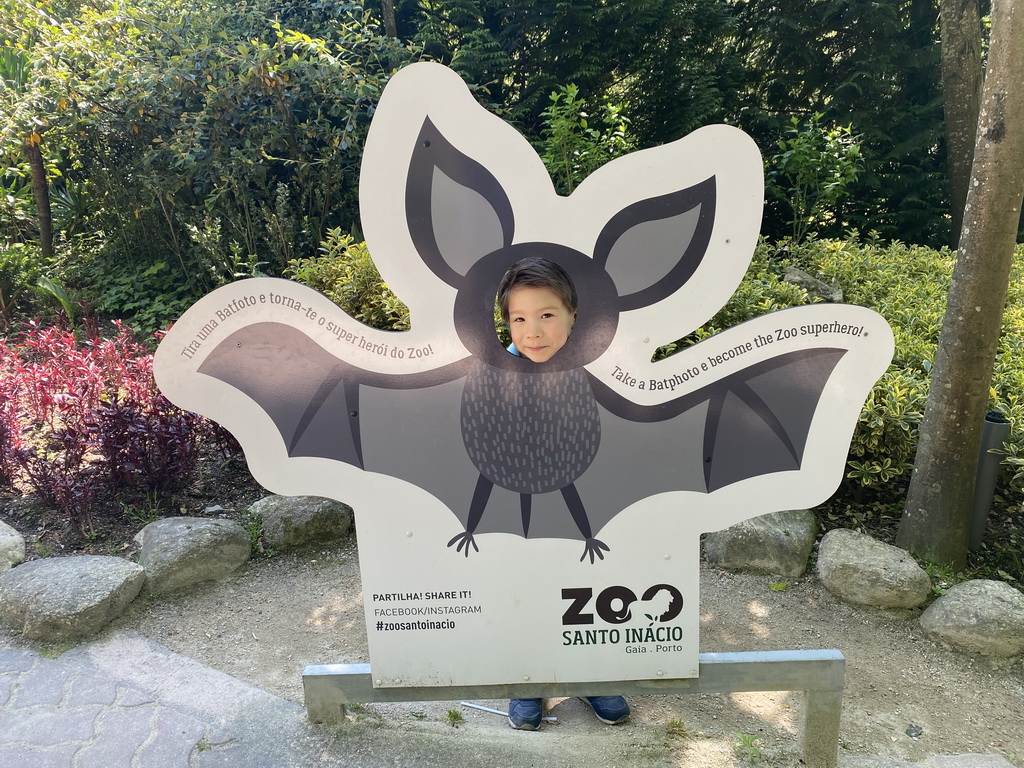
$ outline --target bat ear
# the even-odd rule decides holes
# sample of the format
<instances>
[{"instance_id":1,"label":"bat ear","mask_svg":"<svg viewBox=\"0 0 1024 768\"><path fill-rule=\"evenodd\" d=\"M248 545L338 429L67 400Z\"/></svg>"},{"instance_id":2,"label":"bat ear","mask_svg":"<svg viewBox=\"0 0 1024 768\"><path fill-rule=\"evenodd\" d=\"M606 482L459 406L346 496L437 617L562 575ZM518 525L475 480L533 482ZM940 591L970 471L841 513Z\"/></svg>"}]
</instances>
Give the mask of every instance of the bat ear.
<instances>
[{"instance_id":1,"label":"bat ear","mask_svg":"<svg viewBox=\"0 0 1024 768\"><path fill-rule=\"evenodd\" d=\"M459 288L467 271L482 257L511 244L514 230L514 220L511 203L497 179L480 163L456 149L427 117L423 123L411 157L406 186L405 205L409 231L414 245L425 264L440 278L453 287Z\"/></svg>"},{"instance_id":2,"label":"bat ear","mask_svg":"<svg viewBox=\"0 0 1024 768\"><path fill-rule=\"evenodd\" d=\"M716 201L716 176L712 177L682 190L638 201L628 206L612 217L599 235L594 252L594 260L610 274L618 290L620 312L651 305L673 294L691 278L706 255L715 219Z\"/></svg>"}]
</instances>

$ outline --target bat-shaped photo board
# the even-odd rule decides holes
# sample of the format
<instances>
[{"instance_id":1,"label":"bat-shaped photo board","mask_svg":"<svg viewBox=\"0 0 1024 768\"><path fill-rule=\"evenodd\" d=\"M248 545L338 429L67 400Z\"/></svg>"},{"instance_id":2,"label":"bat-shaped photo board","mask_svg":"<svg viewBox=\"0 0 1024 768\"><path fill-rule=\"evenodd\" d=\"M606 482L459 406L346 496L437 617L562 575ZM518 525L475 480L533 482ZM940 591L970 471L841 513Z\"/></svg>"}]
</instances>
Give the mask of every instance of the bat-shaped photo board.
<instances>
[{"instance_id":1,"label":"bat-shaped photo board","mask_svg":"<svg viewBox=\"0 0 1024 768\"><path fill-rule=\"evenodd\" d=\"M422 62L399 71L383 93L367 139L360 177L360 214L370 253L387 285L411 308L411 330L391 333L362 325L320 294L294 282L267 278L234 282L204 297L175 324L158 348L155 366L159 387L173 402L221 423L239 439L255 479L276 494L329 496L354 507L372 676L380 688L694 677L698 670L699 536L763 513L818 505L834 492L842 478L852 433L865 398L892 358L893 338L885 319L865 308L824 303L776 312L739 325L656 363L653 352L705 323L732 295L750 263L758 235L763 197L762 159L750 137L728 125L705 127L678 141L618 158L593 173L568 196L558 196L537 153L519 133L479 105L455 72ZM507 272L525 263L546 264L563 278L559 286L512 282L502 305L521 350L501 345L494 324L496 301ZM556 344L531 340L535 322L555 325Z\"/></svg>"}]
</instances>

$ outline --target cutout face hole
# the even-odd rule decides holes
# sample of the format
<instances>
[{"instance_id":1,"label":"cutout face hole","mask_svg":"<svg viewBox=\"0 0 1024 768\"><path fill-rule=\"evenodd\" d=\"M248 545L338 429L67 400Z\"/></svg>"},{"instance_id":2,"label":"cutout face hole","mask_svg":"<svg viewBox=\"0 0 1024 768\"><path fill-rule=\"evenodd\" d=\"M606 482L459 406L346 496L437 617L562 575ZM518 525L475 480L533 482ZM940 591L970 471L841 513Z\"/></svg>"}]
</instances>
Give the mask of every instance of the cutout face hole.
<instances>
[{"instance_id":1,"label":"cutout face hole","mask_svg":"<svg viewBox=\"0 0 1024 768\"><path fill-rule=\"evenodd\" d=\"M546 362L556 355L568 341L577 317L578 299L572 280L562 267L550 260L532 256L516 261L503 277L496 296L497 311L508 330L512 347L509 351L538 363Z\"/></svg>"}]
</instances>

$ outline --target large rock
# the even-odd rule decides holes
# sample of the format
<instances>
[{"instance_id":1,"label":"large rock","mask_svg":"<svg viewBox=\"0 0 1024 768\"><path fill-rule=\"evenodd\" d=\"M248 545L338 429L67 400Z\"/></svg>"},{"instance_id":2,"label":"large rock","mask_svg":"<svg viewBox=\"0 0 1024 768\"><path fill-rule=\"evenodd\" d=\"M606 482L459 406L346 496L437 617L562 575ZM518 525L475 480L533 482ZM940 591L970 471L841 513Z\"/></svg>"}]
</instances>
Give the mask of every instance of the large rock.
<instances>
[{"instance_id":1,"label":"large rock","mask_svg":"<svg viewBox=\"0 0 1024 768\"><path fill-rule=\"evenodd\" d=\"M184 517L163 518L147 525L140 533L140 562L146 572L146 590L151 593L163 593L183 588L200 582L220 579L232 573L249 559L251 552L251 542L248 532L237 522L219 519Z\"/></svg>"},{"instance_id":2,"label":"large rock","mask_svg":"<svg viewBox=\"0 0 1024 768\"><path fill-rule=\"evenodd\" d=\"M0 575L0 621L18 629L29 639L59 641L87 637L97 632L122 613L129 603L137 597L145 581L145 574L142 567L125 559L106 556L77 556L35 560L12 569Z\"/></svg>"},{"instance_id":3,"label":"large rock","mask_svg":"<svg viewBox=\"0 0 1024 768\"><path fill-rule=\"evenodd\" d=\"M266 545L278 550L327 542L348 536L352 526L352 510L349 506L327 498L311 496L284 496L272 495L259 500L249 508L249 514L262 521L262 535Z\"/></svg>"},{"instance_id":4,"label":"large rock","mask_svg":"<svg viewBox=\"0 0 1024 768\"><path fill-rule=\"evenodd\" d=\"M707 561L728 569L751 569L788 577L799 577L805 572L818 530L817 518L809 510L793 510L762 515L743 521L724 530L709 534L705 537L704 550Z\"/></svg>"},{"instance_id":5,"label":"large rock","mask_svg":"<svg viewBox=\"0 0 1024 768\"><path fill-rule=\"evenodd\" d=\"M962 651L994 656L1009 657L1024 653L1024 594L1006 583L990 580L971 580L954 586L925 610L920 619L920 624L927 634Z\"/></svg>"},{"instance_id":6,"label":"large rock","mask_svg":"<svg viewBox=\"0 0 1024 768\"><path fill-rule=\"evenodd\" d=\"M820 542L816 573L827 589L838 597L851 603L891 608L911 608L923 604L931 595L931 580L925 571L903 550L876 540L871 537L852 530L837 529L827 533Z\"/></svg>"},{"instance_id":7,"label":"large rock","mask_svg":"<svg viewBox=\"0 0 1024 768\"><path fill-rule=\"evenodd\" d=\"M819 298L827 302L838 303L843 302L843 293L841 288L824 282L797 268L790 266L785 269L783 281L795 285L806 291L809 296Z\"/></svg>"},{"instance_id":8,"label":"large rock","mask_svg":"<svg viewBox=\"0 0 1024 768\"><path fill-rule=\"evenodd\" d=\"M23 562L25 558L25 540L14 528L0 520L0 574L13 566Z\"/></svg>"}]
</instances>

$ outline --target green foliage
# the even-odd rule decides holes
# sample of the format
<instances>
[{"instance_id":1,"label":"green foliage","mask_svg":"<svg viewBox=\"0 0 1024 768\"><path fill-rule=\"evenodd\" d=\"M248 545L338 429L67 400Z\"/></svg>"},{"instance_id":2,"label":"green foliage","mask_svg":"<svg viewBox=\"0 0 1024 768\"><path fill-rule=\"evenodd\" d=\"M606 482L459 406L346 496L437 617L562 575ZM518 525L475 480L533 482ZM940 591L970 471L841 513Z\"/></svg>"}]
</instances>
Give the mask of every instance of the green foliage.
<instances>
[{"instance_id":1,"label":"green foliage","mask_svg":"<svg viewBox=\"0 0 1024 768\"><path fill-rule=\"evenodd\" d=\"M506 348L512 343L510 327L502 318L500 308L496 299L494 311L494 322L500 345Z\"/></svg>"},{"instance_id":2,"label":"green foliage","mask_svg":"<svg viewBox=\"0 0 1024 768\"><path fill-rule=\"evenodd\" d=\"M135 326L142 332L148 335L168 327L169 323L181 316L195 300L195 296L188 283L181 280L179 274L163 259L150 264L124 268L109 260L100 260L93 265L91 275L96 282L92 285L91 307L100 314L106 316L133 318Z\"/></svg>"},{"instance_id":3,"label":"green foliage","mask_svg":"<svg viewBox=\"0 0 1024 768\"><path fill-rule=\"evenodd\" d=\"M646 147L677 139L705 125L716 123L740 124L742 116L757 108L757 101L747 98L746 85L753 73L737 50L738 5L717 0L688 0L648 5L655 14L654 23L642 32L644 39L632 43L631 49L618 60L618 78L610 90L627 105L626 114L631 120L639 146ZM755 76L763 79L771 73L762 71Z\"/></svg>"},{"instance_id":4,"label":"green foliage","mask_svg":"<svg viewBox=\"0 0 1024 768\"><path fill-rule=\"evenodd\" d=\"M25 315L28 305L33 301L33 293L39 279L41 270L38 248L22 243L16 243L0 250L0 330L5 330L17 314Z\"/></svg>"},{"instance_id":5,"label":"green foliage","mask_svg":"<svg viewBox=\"0 0 1024 768\"><path fill-rule=\"evenodd\" d=\"M778 142L779 152L772 156L767 164L767 194L788 202L792 210L792 239L795 244L801 242L813 228L819 228L837 223L836 206L848 193L849 185L858 177L863 164L858 137L853 135L850 127L821 126L822 113L816 113L801 125L798 118L793 117L786 137Z\"/></svg>"},{"instance_id":6,"label":"green foliage","mask_svg":"<svg viewBox=\"0 0 1024 768\"><path fill-rule=\"evenodd\" d=\"M154 491L147 494L144 499L134 503L121 501L117 502L123 516L129 521L140 529L162 517L164 513L162 506L162 501L157 493Z\"/></svg>"},{"instance_id":7,"label":"green foliage","mask_svg":"<svg viewBox=\"0 0 1024 768\"><path fill-rule=\"evenodd\" d=\"M758 744L760 737L756 735L743 733L738 733L736 736L736 741L733 746L738 756L745 762L749 764L755 764L761 761L762 753Z\"/></svg>"},{"instance_id":8,"label":"green foliage","mask_svg":"<svg viewBox=\"0 0 1024 768\"><path fill-rule=\"evenodd\" d=\"M751 0L734 4L736 34L725 49L740 60L743 76L734 113L723 115L724 121L739 124L763 147L774 147L790 126L790 116L821 114L823 124L850 125L860 138L864 167L837 217L865 231L875 229L886 239L938 245L948 242L948 195L945 153L936 149L943 145L944 133L940 77L937 5L906 0L895 2L834 2L830 0ZM788 206L768 206L763 233L779 239L790 231ZM843 231L821 230L822 236L843 236Z\"/></svg>"},{"instance_id":9,"label":"green foliage","mask_svg":"<svg viewBox=\"0 0 1024 768\"><path fill-rule=\"evenodd\" d=\"M607 98L621 105L641 148L677 139L704 125L720 122L741 126L764 148L775 147L786 135L792 116L822 115L821 125L847 125L860 136L864 170L850 186L850 195L834 213L836 223L848 222L864 230L877 229L883 237L937 245L948 239L948 197L945 154L942 150L944 125L940 83L938 19L935 4L914 1L837 3L832 0L748 0L728 4L719 0L637 0L627 3L523 1L511 5L493 0L434 0L396 5L400 36L422 43L428 55L457 69L503 117L514 120L531 136L539 136L548 94L562 83L575 83L593 105ZM787 203L767 208L764 232L775 240L791 233L793 216ZM826 227L827 221L815 224L822 236L844 236L842 228Z\"/></svg>"},{"instance_id":10,"label":"green foliage","mask_svg":"<svg viewBox=\"0 0 1024 768\"><path fill-rule=\"evenodd\" d=\"M384 330L408 330L410 326L409 310L391 291L381 277L371 258L365 243L355 243L352 237L335 228L328 232L320 248L322 255L318 258L307 258L292 260L287 269L288 276L323 293L348 313L365 324Z\"/></svg>"},{"instance_id":11,"label":"green foliage","mask_svg":"<svg viewBox=\"0 0 1024 768\"><path fill-rule=\"evenodd\" d=\"M251 550L255 557L268 558L274 557L277 553L275 549L270 545L264 534L264 522L261 516L257 514L247 513L243 519L243 525L250 538Z\"/></svg>"},{"instance_id":12,"label":"green foliage","mask_svg":"<svg viewBox=\"0 0 1024 768\"><path fill-rule=\"evenodd\" d=\"M507 23L513 11L495 0L435 0L414 4L395 4L400 28L405 28L410 38L423 49L425 56L448 65L469 82L483 87L493 100L503 103L512 72L516 65L515 34Z\"/></svg>"},{"instance_id":13,"label":"green foliage","mask_svg":"<svg viewBox=\"0 0 1024 768\"><path fill-rule=\"evenodd\" d=\"M895 339L895 352L892 366L881 378L868 397L852 440L847 478L857 486L882 491L894 481L908 479L916 454L919 424L922 418L950 282L954 257L947 249L935 250L896 242L887 246L860 243L852 237L843 241L817 241L793 248L790 255L800 266L826 282L842 288L845 302L873 308L884 316L892 328Z\"/></svg>"},{"instance_id":14,"label":"green foliage","mask_svg":"<svg viewBox=\"0 0 1024 768\"><path fill-rule=\"evenodd\" d=\"M890 368L882 377L870 393L860 416L851 444L847 478L865 487L880 488L894 480L908 475L912 469L916 452L918 431L927 394L927 382L904 370Z\"/></svg>"},{"instance_id":15,"label":"green foliage","mask_svg":"<svg viewBox=\"0 0 1024 768\"><path fill-rule=\"evenodd\" d=\"M588 175L606 162L634 150L635 146L629 134L629 121L624 117L622 107L606 101L601 107L597 116L593 119L575 84L570 84L552 91L549 105L542 114L543 126L542 160L553 178L558 193L569 194Z\"/></svg>"},{"instance_id":16,"label":"green foliage","mask_svg":"<svg viewBox=\"0 0 1024 768\"><path fill-rule=\"evenodd\" d=\"M38 277L37 285L42 291L51 296L59 303L69 323L74 328L75 314L75 302L62 285L45 276Z\"/></svg>"},{"instance_id":17,"label":"green foliage","mask_svg":"<svg viewBox=\"0 0 1024 768\"><path fill-rule=\"evenodd\" d=\"M1003 463L1011 472L1010 486L1017 492L1024 492L1024 437L1020 436L1024 428L1024 365L1020 364L1024 356L1024 245L1017 247L1012 267L1003 321L1002 333L994 366L990 395L990 405L1001 412L1012 424L1012 438L1002 451Z\"/></svg>"},{"instance_id":18,"label":"green foliage","mask_svg":"<svg viewBox=\"0 0 1024 768\"><path fill-rule=\"evenodd\" d=\"M446 716L446 721L448 725L457 728L466 721L460 710L452 709L447 711Z\"/></svg>"},{"instance_id":19,"label":"green foliage","mask_svg":"<svg viewBox=\"0 0 1024 768\"><path fill-rule=\"evenodd\" d=\"M290 259L313 256L328 227L354 225L358 160L375 104L391 71L417 54L379 33L375 22L356 5L324 7L264 0L106 0L44 11L23 0L1 0L0 19L13 32L8 46L27 61L20 89L6 89L5 120L0 126L0 153L19 178L25 175L19 150L26 131L38 136L52 184L61 244L70 249L74 237L88 237L90 260L74 269L78 285L96 306L114 309L136 283L143 291L135 294L142 304L177 305L179 286L193 299L226 281L260 270L278 275ZM159 310L138 318L151 326Z\"/></svg>"},{"instance_id":20,"label":"green foliage","mask_svg":"<svg viewBox=\"0 0 1024 768\"><path fill-rule=\"evenodd\" d=\"M0 176L0 248L6 248L13 244L31 241L38 234L32 218L32 196L30 184L16 173L9 172Z\"/></svg>"},{"instance_id":21,"label":"green foliage","mask_svg":"<svg viewBox=\"0 0 1024 768\"><path fill-rule=\"evenodd\" d=\"M962 574L957 573L947 566L939 566L932 562L927 562L923 564L923 568L932 581L931 590L937 597L946 594L949 588L965 578Z\"/></svg>"},{"instance_id":22,"label":"green foliage","mask_svg":"<svg viewBox=\"0 0 1024 768\"><path fill-rule=\"evenodd\" d=\"M673 718L666 723L665 730L667 736L671 738L676 738L684 740L692 738L696 735L694 731L688 727L683 719L679 718Z\"/></svg>"}]
</instances>

